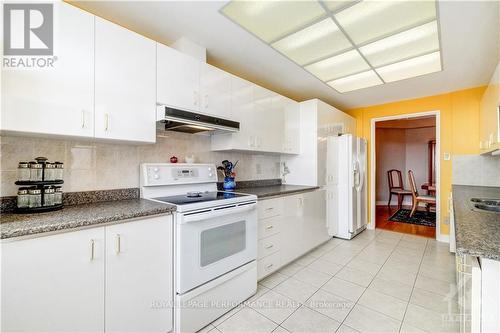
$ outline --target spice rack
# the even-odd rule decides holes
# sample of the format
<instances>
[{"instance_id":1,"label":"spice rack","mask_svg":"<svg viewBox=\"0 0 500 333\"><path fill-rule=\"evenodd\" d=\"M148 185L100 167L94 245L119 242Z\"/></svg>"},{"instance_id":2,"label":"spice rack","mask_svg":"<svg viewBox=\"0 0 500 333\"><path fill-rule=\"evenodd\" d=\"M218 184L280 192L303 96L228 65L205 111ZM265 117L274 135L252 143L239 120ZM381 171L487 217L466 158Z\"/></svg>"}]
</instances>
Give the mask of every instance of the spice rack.
<instances>
[{"instance_id":1,"label":"spice rack","mask_svg":"<svg viewBox=\"0 0 500 333\"><path fill-rule=\"evenodd\" d=\"M40 191L40 207L16 207L15 212L20 214L29 213L37 213L53 211L59 210L63 208L62 202L58 204L46 205L46 186L55 185L60 185L64 183L63 179L51 180L45 180L46 174L46 158L37 158L36 161L42 160L41 180L19 180L15 182L15 185L22 186L28 186L32 189L35 188ZM62 196L62 191L59 192L55 191ZM56 195L53 192L52 195ZM54 200L54 197L51 199Z\"/></svg>"}]
</instances>

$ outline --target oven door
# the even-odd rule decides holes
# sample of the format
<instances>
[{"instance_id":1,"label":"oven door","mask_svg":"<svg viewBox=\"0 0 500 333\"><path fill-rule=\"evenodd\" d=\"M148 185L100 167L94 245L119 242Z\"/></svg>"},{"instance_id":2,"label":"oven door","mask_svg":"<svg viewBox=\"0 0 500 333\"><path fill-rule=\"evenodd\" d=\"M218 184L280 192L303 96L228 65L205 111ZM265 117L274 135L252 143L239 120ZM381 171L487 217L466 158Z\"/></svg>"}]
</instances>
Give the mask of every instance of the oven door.
<instances>
[{"instance_id":1,"label":"oven door","mask_svg":"<svg viewBox=\"0 0 500 333\"><path fill-rule=\"evenodd\" d=\"M176 282L177 293L182 294L225 274L243 265L256 259L257 251L257 219L256 202L219 207L198 212L178 214L176 226Z\"/></svg>"}]
</instances>

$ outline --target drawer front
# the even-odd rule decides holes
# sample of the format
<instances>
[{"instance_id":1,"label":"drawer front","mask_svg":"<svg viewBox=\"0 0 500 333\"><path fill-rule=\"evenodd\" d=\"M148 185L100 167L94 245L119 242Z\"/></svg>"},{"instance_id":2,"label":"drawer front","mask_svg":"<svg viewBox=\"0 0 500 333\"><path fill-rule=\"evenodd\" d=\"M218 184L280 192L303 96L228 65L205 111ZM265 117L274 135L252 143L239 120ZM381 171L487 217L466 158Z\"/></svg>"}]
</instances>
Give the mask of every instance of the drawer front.
<instances>
[{"instance_id":1,"label":"drawer front","mask_svg":"<svg viewBox=\"0 0 500 333\"><path fill-rule=\"evenodd\" d=\"M258 202L258 215L259 219L264 219L272 217L277 216L283 215L284 211L284 203L283 205L284 200L282 198L278 198L276 199L272 199L261 201Z\"/></svg>"},{"instance_id":2,"label":"drawer front","mask_svg":"<svg viewBox=\"0 0 500 333\"><path fill-rule=\"evenodd\" d=\"M273 254L266 257L257 261L258 279L259 280L272 273L276 271L280 268L282 264L281 261L280 252L278 251Z\"/></svg>"},{"instance_id":3,"label":"drawer front","mask_svg":"<svg viewBox=\"0 0 500 333\"><path fill-rule=\"evenodd\" d=\"M279 233L281 228L281 217L277 216L279 217L274 217L258 221L258 238L259 240Z\"/></svg>"},{"instance_id":4,"label":"drawer front","mask_svg":"<svg viewBox=\"0 0 500 333\"><path fill-rule=\"evenodd\" d=\"M276 252L280 249L280 234L275 234L277 235L274 235L258 241L258 259L260 259L272 254Z\"/></svg>"}]
</instances>

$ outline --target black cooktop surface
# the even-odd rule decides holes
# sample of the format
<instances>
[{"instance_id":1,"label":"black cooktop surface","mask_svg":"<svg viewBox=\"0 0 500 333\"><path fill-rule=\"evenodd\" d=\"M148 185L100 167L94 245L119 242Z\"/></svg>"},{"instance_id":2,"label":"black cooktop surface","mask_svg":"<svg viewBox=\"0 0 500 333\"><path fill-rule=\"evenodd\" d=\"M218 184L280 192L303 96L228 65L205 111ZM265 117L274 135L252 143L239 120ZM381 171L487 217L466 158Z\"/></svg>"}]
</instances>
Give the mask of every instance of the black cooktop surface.
<instances>
[{"instance_id":1,"label":"black cooktop surface","mask_svg":"<svg viewBox=\"0 0 500 333\"><path fill-rule=\"evenodd\" d=\"M191 204L194 203L213 201L230 199L248 196L249 195L244 194L216 191L218 192L190 192L184 195L169 196L152 198L155 200L177 205Z\"/></svg>"}]
</instances>

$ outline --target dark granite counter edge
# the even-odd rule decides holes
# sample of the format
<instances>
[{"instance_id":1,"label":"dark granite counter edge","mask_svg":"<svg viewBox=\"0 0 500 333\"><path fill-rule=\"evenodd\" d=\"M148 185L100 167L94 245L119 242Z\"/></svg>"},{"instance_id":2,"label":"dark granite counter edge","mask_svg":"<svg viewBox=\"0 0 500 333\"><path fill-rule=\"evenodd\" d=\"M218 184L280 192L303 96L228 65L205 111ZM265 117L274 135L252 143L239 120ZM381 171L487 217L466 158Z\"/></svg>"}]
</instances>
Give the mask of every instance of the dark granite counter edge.
<instances>
[{"instance_id":1,"label":"dark granite counter edge","mask_svg":"<svg viewBox=\"0 0 500 333\"><path fill-rule=\"evenodd\" d=\"M321 188L318 186L314 186L316 187L311 187L298 189L294 189L286 190L278 192L274 192L263 194L257 195L258 199L264 200L273 198L291 195L308 192L314 191ZM244 193L245 193L245 188L240 188L235 190L235 192Z\"/></svg>"},{"instance_id":2,"label":"dark granite counter edge","mask_svg":"<svg viewBox=\"0 0 500 333\"><path fill-rule=\"evenodd\" d=\"M87 221L78 221L48 226L44 225L36 227L32 227L28 230L26 229L4 235L3 230L1 233L1 241L12 239L21 239L28 238L31 236L36 237L40 237L52 235L55 233L71 232L94 227L102 227L107 225L125 223L129 221L143 217L152 217L158 215L167 215L173 213L176 209L172 207L168 207L146 212L140 212L133 214L123 215L112 217L100 218Z\"/></svg>"}]
</instances>

